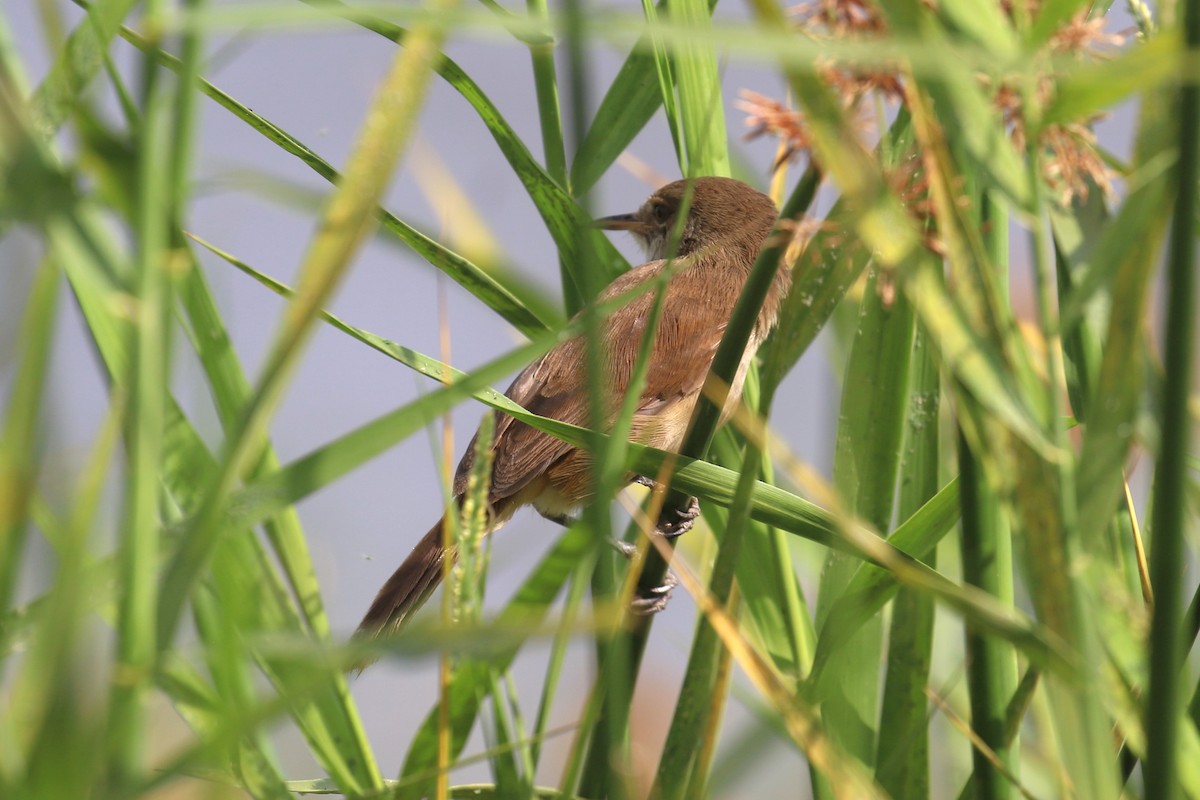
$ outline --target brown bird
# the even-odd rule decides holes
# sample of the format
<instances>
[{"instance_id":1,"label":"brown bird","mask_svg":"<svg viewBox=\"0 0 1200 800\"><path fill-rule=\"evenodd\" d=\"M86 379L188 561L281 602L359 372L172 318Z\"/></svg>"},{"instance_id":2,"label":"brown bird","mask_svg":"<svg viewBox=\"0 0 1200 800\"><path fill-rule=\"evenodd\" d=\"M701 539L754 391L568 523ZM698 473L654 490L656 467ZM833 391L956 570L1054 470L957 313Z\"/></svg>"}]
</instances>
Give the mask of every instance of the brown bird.
<instances>
[{"instance_id":1,"label":"brown bird","mask_svg":"<svg viewBox=\"0 0 1200 800\"><path fill-rule=\"evenodd\" d=\"M610 230L628 230L637 238L651 260L618 277L599 295L602 301L630 291L672 266L643 391L632 421L631 440L661 449L674 451L681 445L700 392L740 291L778 214L769 197L736 180L711 177L671 183L655 192L635 213L603 218L596 224ZM497 411L492 446L493 465L489 493L489 532L495 531L521 507L530 504L543 516L566 525L569 513L591 499L591 466L588 453ZM553 348L519 374L505 394L532 413L579 425L588 425L589 397L584 339L576 337ZM360 635L374 636L395 630L429 597L443 576L443 559L456 556L444 548L443 518L428 532L379 591L358 629ZM603 365L614 417L629 383L656 293L647 290L602 321ZM790 284L790 271L779 267L724 406L723 418L732 412L740 396L746 369L760 343L775 323L781 301ZM457 469L452 491L461 504L476 449L473 440ZM689 528L699 509L693 498L692 507L660 532L673 536ZM687 216L676 234L676 218L686 202ZM667 260L672 235L679 236L673 260ZM648 481L631 474L628 480Z\"/></svg>"}]
</instances>

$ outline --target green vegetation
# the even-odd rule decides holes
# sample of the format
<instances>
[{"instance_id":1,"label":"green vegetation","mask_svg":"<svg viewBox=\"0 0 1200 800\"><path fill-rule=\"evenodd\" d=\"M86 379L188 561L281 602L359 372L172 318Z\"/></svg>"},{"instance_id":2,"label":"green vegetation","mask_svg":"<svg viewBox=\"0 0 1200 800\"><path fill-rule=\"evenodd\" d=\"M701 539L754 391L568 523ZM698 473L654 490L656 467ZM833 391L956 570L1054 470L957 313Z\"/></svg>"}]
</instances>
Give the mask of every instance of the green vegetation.
<instances>
[{"instance_id":1,"label":"green vegetation","mask_svg":"<svg viewBox=\"0 0 1200 800\"><path fill-rule=\"evenodd\" d=\"M1075 0L823 0L788 12L775 0L752 0L734 16L710 0L665 0L636 7L530 0L525 8L435 0L420 4L91 0L75 27L56 31L61 9L42 4L52 65L34 76L13 43L11 9L0 10L0 234L36 240L39 264L3 264L5 285L29 287L5 354L0 454L0 798L143 798L183 785L220 796L686 798L737 794L761 766L759 739L733 739L723 715L736 690L763 722L757 734L793 747L817 798L1200 797L1200 691L1185 665L1200 622L1194 543L1199 462L1191 442L1200 102L1196 73L1200 1L1116 10ZM741 298L712 371L730 378L779 257L794 265L794 289L747 385L746 410L718 432L714 407L703 406L679 458L524 412L489 387L569 335L592 336L605 309L587 301L626 265L591 221L589 191L645 126L666 124L684 176L731 174L723 100L740 88L756 133L780 141L773 184L784 219ZM369 645L332 636L296 505L472 398L595 452L601 501L556 540L497 616L482 611L482 508L470 501L456 531L467 553L432 624ZM436 81L460 92L496 142L492 157L523 185L560 257L563 303L555 308L510 273L485 268L379 207ZM338 167L213 83L206 61L215 34L331 25L395 47L349 155ZM330 183L293 287L188 232L200 105L212 104ZM700 612L664 749L636 775L629 754L632 694L655 623L622 610L638 584L655 585L673 551L629 529L641 552L629 563L610 552L611 498L626 469L671 476L673 490L699 495L716 556L708 564L677 554L672 565ZM468 374L326 313L328 301L371 236L399 240L530 340ZM321 324L445 384L287 464L276 456L267 432ZM76 306L109 387L106 413L65 501L51 499L42 462L57 319ZM441 654L441 690L395 776L382 774L345 676L363 660ZM790 415L777 390L823 329L829 331L843 379L830 481L802 463L771 424ZM449 37L487 35L530 57L543 158L443 48ZM260 369L250 378L197 258L224 260L287 299ZM544 744L569 642L592 640L598 665L554 786L545 787ZM174 361L188 348L201 368L222 442L212 449L171 389ZM777 69L796 105L721 82L724 59ZM167 756L151 755L151 709L166 702L193 730L189 744ZM551 646L536 704L513 689L512 660L530 640ZM1091 130L1099 116L1126 102L1135 138L1129 157L1104 151ZM323 775L285 775L274 752L279 728L298 732ZM596 98L587 49L601 43L629 53L624 66ZM486 760L493 782L455 786L452 768ZM32 599L21 582L51 552L51 577ZM117 99L119 125L94 111L97 85ZM1151 480L1146 497L1126 488L1134 464ZM487 753L466 751L468 733L486 725ZM1028 263L1010 260L1010 237L1028 245ZM1135 19L1137 32L1114 36L1120 12ZM819 188L832 200L820 220L812 213ZM1029 277L1030 303L1010 288Z\"/></svg>"}]
</instances>

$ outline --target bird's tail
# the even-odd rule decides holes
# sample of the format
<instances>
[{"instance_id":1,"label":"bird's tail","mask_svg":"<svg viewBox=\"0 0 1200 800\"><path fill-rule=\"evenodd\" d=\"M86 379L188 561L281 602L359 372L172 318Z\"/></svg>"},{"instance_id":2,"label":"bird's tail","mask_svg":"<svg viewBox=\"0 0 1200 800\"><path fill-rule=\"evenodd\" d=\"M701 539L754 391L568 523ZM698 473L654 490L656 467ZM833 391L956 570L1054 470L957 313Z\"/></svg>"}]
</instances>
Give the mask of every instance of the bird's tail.
<instances>
[{"instance_id":1,"label":"bird's tail","mask_svg":"<svg viewBox=\"0 0 1200 800\"><path fill-rule=\"evenodd\" d=\"M443 576L443 563L447 556L453 561L457 556L453 550L448 553L444 545L443 527L446 520L443 516L417 544L409 555L380 589L357 629L356 636L373 638L392 632L399 628L408 617L420 608L437 587Z\"/></svg>"}]
</instances>

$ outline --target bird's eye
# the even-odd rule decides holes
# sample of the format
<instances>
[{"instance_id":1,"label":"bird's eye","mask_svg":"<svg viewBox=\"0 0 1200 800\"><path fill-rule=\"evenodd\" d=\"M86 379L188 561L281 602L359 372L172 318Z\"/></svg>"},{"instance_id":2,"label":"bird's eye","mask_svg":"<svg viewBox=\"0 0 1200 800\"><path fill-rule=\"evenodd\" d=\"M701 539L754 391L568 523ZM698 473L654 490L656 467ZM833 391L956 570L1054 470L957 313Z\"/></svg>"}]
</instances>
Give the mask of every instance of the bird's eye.
<instances>
[{"instance_id":1,"label":"bird's eye","mask_svg":"<svg viewBox=\"0 0 1200 800\"><path fill-rule=\"evenodd\" d=\"M661 224L667 222L670 216L670 209L666 204L660 203L655 203L652 208L652 215L655 221Z\"/></svg>"}]
</instances>

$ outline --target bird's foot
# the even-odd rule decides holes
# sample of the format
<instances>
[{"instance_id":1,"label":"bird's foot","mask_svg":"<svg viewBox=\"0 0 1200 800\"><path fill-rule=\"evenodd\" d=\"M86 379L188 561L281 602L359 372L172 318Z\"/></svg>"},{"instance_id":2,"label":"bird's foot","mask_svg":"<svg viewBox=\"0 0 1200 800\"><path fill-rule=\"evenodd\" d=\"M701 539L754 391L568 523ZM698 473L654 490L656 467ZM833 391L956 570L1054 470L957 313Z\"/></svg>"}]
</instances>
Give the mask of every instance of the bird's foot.
<instances>
[{"instance_id":1,"label":"bird's foot","mask_svg":"<svg viewBox=\"0 0 1200 800\"><path fill-rule=\"evenodd\" d=\"M701 513L698 499L691 495L688 499L688 505L684 510L667 506L663 508L655 528L659 534L667 538L674 538L690 530Z\"/></svg>"},{"instance_id":2,"label":"bird's foot","mask_svg":"<svg viewBox=\"0 0 1200 800\"><path fill-rule=\"evenodd\" d=\"M661 584L646 590L638 589L635 597L631 599L629 607L632 613L639 616L651 616L664 610L667 606L673 590L679 581L673 572L669 570L665 574Z\"/></svg>"},{"instance_id":3,"label":"bird's foot","mask_svg":"<svg viewBox=\"0 0 1200 800\"><path fill-rule=\"evenodd\" d=\"M674 538L690 530L701 513L698 499L694 496L689 496L687 508L681 509L665 506L660 513L656 526L656 531L661 535L667 538ZM653 490L658 488L658 484L650 478L643 475L634 475L632 482L649 488Z\"/></svg>"},{"instance_id":4,"label":"bird's foot","mask_svg":"<svg viewBox=\"0 0 1200 800\"><path fill-rule=\"evenodd\" d=\"M660 585L646 589L638 588L629 605L630 612L638 616L648 616L656 614L665 609L668 604L673 590L678 583L678 579L672 571L667 570ZM633 543L620 540L613 540L612 544L617 551L627 559L632 559L637 551L637 547Z\"/></svg>"},{"instance_id":5,"label":"bird's foot","mask_svg":"<svg viewBox=\"0 0 1200 800\"><path fill-rule=\"evenodd\" d=\"M652 479L644 475L636 474L632 477L632 482L653 490L659 485Z\"/></svg>"}]
</instances>

